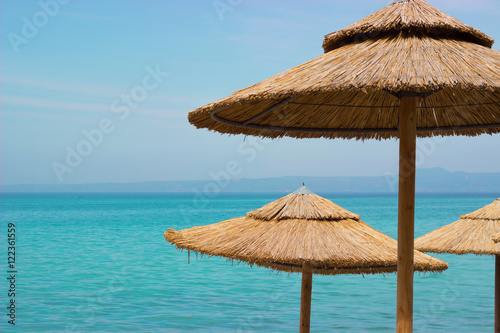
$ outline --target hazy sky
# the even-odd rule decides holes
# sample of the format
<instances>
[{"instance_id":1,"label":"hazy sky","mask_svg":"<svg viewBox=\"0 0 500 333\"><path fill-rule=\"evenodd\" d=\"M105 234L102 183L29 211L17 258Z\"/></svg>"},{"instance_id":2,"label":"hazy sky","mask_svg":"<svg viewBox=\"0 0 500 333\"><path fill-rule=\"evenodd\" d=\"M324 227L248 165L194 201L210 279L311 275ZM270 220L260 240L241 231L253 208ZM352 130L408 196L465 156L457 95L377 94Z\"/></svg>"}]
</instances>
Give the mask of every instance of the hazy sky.
<instances>
[{"instance_id":1,"label":"hazy sky","mask_svg":"<svg viewBox=\"0 0 500 333\"><path fill-rule=\"evenodd\" d=\"M249 178L297 175L320 176L349 176L380 175L397 172L398 145L396 140L363 142L319 139L298 140L288 139L260 142L248 137L223 135L196 129L187 122L188 112L320 55L323 36L346 26L389 4L388 0L339 1L333 0L159 0L155 1L123 0L2 0L1 5L1 184L39 183L72 183L207 179L229 168L236 170L235 177ZM472 138L457 137L419 140L418 167L442 167L451 171L500 172L500 135ZM429 0L432 4L500 41L500 0Z\"/></svg>"}]
</instances>

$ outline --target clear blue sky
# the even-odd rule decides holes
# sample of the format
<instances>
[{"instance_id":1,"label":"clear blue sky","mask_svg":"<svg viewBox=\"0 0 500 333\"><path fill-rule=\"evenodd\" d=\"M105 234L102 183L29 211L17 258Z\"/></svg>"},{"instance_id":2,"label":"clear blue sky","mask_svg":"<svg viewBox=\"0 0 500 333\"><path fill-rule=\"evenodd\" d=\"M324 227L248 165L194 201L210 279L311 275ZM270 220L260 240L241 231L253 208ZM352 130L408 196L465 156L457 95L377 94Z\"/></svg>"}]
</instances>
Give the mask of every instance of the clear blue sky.
<instances>
[{"instance_id":1,"label":"clear blue sky","mask_svg":"<svg viewBox=\"0 0 500 333\"><path fill-rule=\"evenodd\" d=\"M6 184L41 183L50 184L141 181L207 179L237 162L237 178L253 178L294 175L323 176L366 176L397 172L398 145L396 140L362 142L324 139L304 140L285 139L258 143L242 136L227 136L196 129L187 122L187 112L320 55L323 36L346 26L389 4L389 0L303 0L165 0L159 1L119 0L2 0L1 5L1 183ZM500 171L500 135L471 138L462 137L420 141L419 168L442 167L451 171L491 172ZM428 0L432 4L500 41L500 0ZM79 158L67 156L78 150L87 155ZM500 43L493 48L500 51Z\"/></svg>"}]
</instances>

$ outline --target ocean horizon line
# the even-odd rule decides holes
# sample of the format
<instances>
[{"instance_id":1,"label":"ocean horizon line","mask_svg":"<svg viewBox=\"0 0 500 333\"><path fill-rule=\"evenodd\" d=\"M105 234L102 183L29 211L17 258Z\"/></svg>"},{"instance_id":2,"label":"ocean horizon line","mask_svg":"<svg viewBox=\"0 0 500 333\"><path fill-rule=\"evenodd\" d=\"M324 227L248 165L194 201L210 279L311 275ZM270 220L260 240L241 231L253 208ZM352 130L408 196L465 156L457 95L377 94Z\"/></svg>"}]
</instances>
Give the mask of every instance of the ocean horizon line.
<instances>
[{"instance_id":1,"label":"ocean horizon line","mask_svg":"<svg viewBox=\"0 0 500 333\"><path fill-rule=\"evenodd\" d=\"M200 192L0 192L0 198L42 198L46 197L77 198L90 198L94 197L99 198L107 197L126 198L128 197L133 198L168 198L191 199L203 199L207 200L231 198L270 198L277 197L289 194L289 192L216 192L200 194ZM496 198L500 196L500 192L416 192L416 197L427 198L459 198L476 198L480 197L489 198ZM357 197L366 198L384 197L391 198L396 198L399 193L387 192L317 192L316 194L326 197L353 198Z\"/></svg>"}]
</instances>

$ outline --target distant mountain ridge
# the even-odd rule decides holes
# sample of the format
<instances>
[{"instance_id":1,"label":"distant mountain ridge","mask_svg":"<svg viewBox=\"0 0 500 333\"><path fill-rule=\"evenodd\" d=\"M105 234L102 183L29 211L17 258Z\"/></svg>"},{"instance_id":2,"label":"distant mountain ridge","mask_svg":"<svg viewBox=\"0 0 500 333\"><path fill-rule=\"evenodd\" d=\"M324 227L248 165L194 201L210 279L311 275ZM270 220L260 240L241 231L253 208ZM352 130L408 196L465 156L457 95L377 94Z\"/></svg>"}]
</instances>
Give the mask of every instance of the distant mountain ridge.
<instances>
[{"instance_id":1,"label":"distant mountain ridge","mask_svg":"<svg viewBox=\"0 0 500 333\"><path fill-rule=\"evenodd\" d=\"M398 175L387 175L382 176L364 177L303 177L297 176L254 179L229 179L222 177L217 179L194 181L166 181L126 183L76 184L46 185L3 185L0 190L5 193L79 193L94 192L113 193L130 192L159 193L181 193L200 192L204 193L219 192L226 193L247 192L289 193L299 188L304 182L313 192L322 193L396 193L398 186ZM482 173L450 172L440 168L417 170L416 193L496 193L500 193L500 173Z\"/></svg>"}]
</instances>

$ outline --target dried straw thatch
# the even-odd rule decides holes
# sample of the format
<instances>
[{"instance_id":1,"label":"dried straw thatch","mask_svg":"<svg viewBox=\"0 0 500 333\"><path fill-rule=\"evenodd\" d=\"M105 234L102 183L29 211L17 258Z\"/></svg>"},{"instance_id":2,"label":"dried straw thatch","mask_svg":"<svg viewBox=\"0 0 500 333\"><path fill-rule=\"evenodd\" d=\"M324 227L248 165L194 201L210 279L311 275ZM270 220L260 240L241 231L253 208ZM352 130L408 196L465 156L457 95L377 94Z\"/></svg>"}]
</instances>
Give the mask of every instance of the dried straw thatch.
<instances>
[{"instance_id":1,"label":"dried straw thatch","mask_svg":"<svg viewBox=\"0 0 500 333\"><path fill-rule=\"evenodd\" d=\"M424 252L461 254L494 255L500 255L500 245L495 243L491 236L500 232L500 198L492 203L474 212L460 216L461 220L455 222L449 225L444 226L421 237L415 240L415 248Z\"/></svg>"},{"instance_id":2,"label":"dried straw thatch","mask_svg":"<svg viewBox=\"0 0 500 333\"><path fill-rule=\"evenodd\" d=\"M500 332L500 246L494 239L500 240L500 212L500 198L492 203L480 209L468 214L462 215L460 220L429 233L415 240L415 248L426 252L459 254L495 255L495 332Z\"/></svg>"},{"instance_id":3,"label":"dried straw thatch","mask_svg":"<svg viewBox=\"0 0 500 333\"><path fill-rule=\"evenodd\" d=\"M494 235L493 234L492 239L495 243L499 243L500 241L500 233L498 233Z\"/></svg>"},{"instance_id":4,"label":"dried straw thatch","mask_svg":"<svg viewBox=\"0 0 500 333\"><path fill-rule=\"evenodd\" d=\"M420 137L436 135L474 135L500 133L500 52L491 49L493 39L433 7L423 0L408 0L397 2L340 31L327 35L324 42L326 54L189 113L189 121L198 128L205 128L222 133L251 135L274 138L286 136L301 138L323 137L328 138L385 139L399 136L398 125L401 92L412 92L419 98L417 113L417 130Z\"/></svg>"},{"instance_id":5,"label":"dried straw thatch","mask_svg":"<svg viewBox=\"0 0 500 333\"><path fill-rule=\"evenodd\" d=\"M387 273L396 271L397 255L397 241L365 224L359 216L348 211L328 200L303 189L286 196L261 208L248 213L245 217L241 217L206 226L201 226L179 231L169 229L165 234L165 238L180 249L185 249L213 256L219 256L287 272L302 272L302 263L307 262L312 264L314 273L327 275L340 274L364 274ZM442 271L448 268L448 264L415 250L415 271Z\"/></svg>"},{"instance_id":6,"label":"dried straw thatch","mask_svg":"<svg viewBox=\"0 0 500 333\"><path fill-rule=\"evenodd\" d=\"M471 27L464 24L455 18L443 12L423 1L399 1L399 3L384 8L349 26L342 30L326 35L323 43L323 47L326 52L365 38L363 36L378 37L382 32L398 31L411 29L413 32L428 36L432 36L436 38L454 38L464 40L491 48L494 42L494 40L485 34Z\"/></svg>"}]
</instances>

